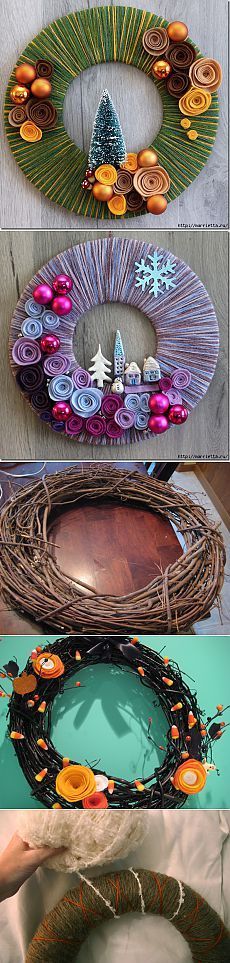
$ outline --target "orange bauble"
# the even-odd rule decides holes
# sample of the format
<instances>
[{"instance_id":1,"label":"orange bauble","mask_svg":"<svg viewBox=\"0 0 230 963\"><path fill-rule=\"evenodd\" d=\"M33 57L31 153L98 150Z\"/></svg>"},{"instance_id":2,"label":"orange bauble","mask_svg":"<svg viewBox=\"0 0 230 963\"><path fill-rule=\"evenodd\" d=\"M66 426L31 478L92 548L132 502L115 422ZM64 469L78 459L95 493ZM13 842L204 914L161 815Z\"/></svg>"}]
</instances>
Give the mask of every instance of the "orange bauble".
<instances>
[{"instance_id":1,"label":"orange bauble","mask_svg":"<svg viewBox=\"0 0 230 963\"><path fill-rule=\"evenodd\" d=\"M35 80L36 76L36 71L35 67L31 64L27 63L24 63L19 65L16 69L15 73L16 79L19 84L31 84Z\"/></svg>"},{"instance_id":2,"label":"orange bauble","mask_svg":"<svg viewBox=\"0 0 230 963\"><path fill-rule=\"evenodd\" d=\"M176 771L173 778L173 784L176 789L188 795L196 794L204 788L207 776L205 768L199 760L189 758L188 760L180 765Z\"/></svg>"},{"instance_id":3,"label":"orange bauble","mask_svg":"<svg viewBox=\"0 0 230 963\"><path fill-rule=\"evenodd\" d=\"M47 97L49 97L52 89L50 82L46 79L39 78L35 79L31 86L31 93L36 97L40 99L44 99Z\"/></svg>"},{"instance_id":4,"label":"orange bauble","mask_svg":"<svg viewBox=\"0 0 230 963\"><path fill-rule=\"evenodd\" d=\"M113 194L113 187L109 185L105 184L102 184L98 182L95 182L92 189L92 192L95 198L100 201L108 201L112 198Z\"/></svg>"},{"instance_id":5,"label":"orange bauble","mask_svg":"<svg viewBox=\"0 0 230 963\"><path fill-rule=\"evenodd\" d=\"M188 35L188 29L187 25L183 22L179 21L174 21L169 24L167 30L168 35L171 41L176 42L181 42L185 41Z\"/></svg>"},{"instance_id":6,"label":"orange bauble","mask_svg":"<svg viewBox=\"0 0 230 963\"><path fill-rule=\"evenodd\" d=\"M172 69L171 65L167 61L163 59L160 59L154 63L152 67L152 74L158 79L163 79L167 78L170 74Z\"/></svg>"},{"instance_id":7,"label":"orange bauble","mask_svg":"<svg viewBox=\"0 0 230 963\"><path fill-rule=\"evenodd\" d=\"M167 201L165 197L165 196L159 194L158 196L157 194L150 197L147 199L146 204L148 212L149 212L153 214L158 215L162 213L166 210L167 206Z\"/></svg>"},{"instance_id":8,"label":"orange bauble","mask_svg":"<svg viewBox=\"0 0 230 963\"><path fill-rule=\"evenodd\" d=\"M149 148L139 151L139 152L137 156L137 163L138 167L151 167L157 165L158 161L158 157L156 153L153 149Z\"/></svg>"},{"instance_id":9,"label":"orange bauble","mask_svg":"<svg viewBox=\"0 0 230 963\"><path fill-rule=\"evenodd\" d=\"M18 84L14 86L10 92L10 98L11 100L15 105L22 106L28 101L30 94L30 93L29 89L24 86Z\"/></svg>"},{"instance_id":10,"label":"orange bauble","mask_svg":"<svg viewBox=\"0 0 230 963\"><path fill-rule=\"evenodd\" d=\"M43 678L56 678L64 674L64 665L62 661L58 655L52 653L46 652L42 652L38 657L33 665L34 670L36 674Z\"/></svg>"}]
</instances>

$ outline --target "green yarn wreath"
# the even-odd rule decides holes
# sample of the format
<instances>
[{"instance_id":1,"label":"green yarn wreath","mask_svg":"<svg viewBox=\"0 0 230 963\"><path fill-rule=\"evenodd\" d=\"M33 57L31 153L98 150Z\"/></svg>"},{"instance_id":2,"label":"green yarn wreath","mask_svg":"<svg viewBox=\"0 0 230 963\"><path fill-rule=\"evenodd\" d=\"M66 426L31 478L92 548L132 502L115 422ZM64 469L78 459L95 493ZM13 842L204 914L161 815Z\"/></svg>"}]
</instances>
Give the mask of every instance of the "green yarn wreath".
<instances>
[{"instance_id":1,"label":"green yarn wreath","mask_svg":"<svg viewBox=\"0 0 230 963\"><path fill-rule=\"evenodd\" d=\"M57 905L44 919L32 940L27 953L25 963L71 963L76 960L76 955L92 929L104 921L132 912L139 912L161 916L170 921L186 940L191 952L193 961L200 963L229 963L230 955L230 935L220 917L203 898L192 889L174 878L150 871L129 870L101 876L93 881L86 881L82 875L78 886L66 894Z\"/></svg>"},{"instance_id":2,"label":"green yarn wreath","mask_svg":"<svg viewBox=\"0 0 230 963\"><path fill-rule=\"evenodd\" d=\"M166 169L171 180L171 186L166 197L168 201L173 200L187 188L203 168L212 149L216 134L218 121L218 98L216 92L212 96L211 106L206 113L196 117L196 127L199 137L195 143L189 141L180 125L181 115L177 101L167 93L165 81L154 80L151 71L153 58L144 51L142 44L142 38L145 31L152 27L168 27L168 22L163 18L142 10L130 7L109 6L78 11L55 21L37 35L21 54L18 63L28 62L34 65L38 59L48 59L54 66L52 81L52 101L58 113L57 126L52 130L43 132L42 141L29 145L20 138L18 131L10 126L8 115L11 108L10 91L15 81L15 70L11 75L5 99L5 126L10 147L20 168L34 185L52 201L78 214L94 218L109 219L116 217L109 210L107 204L96 200L92 193L81 189L87 166L87 156L69 137L63 123L63 107L65 95L72 80L84 70L99 63L119 61L136 67L148 75L156 84L162 99L163 109L163 122L160 132L150 146L156 150L160 164ZM202 55L199 48L192 42L198 57ZM133 217L136 213L127 211L125 217ZM137 211L137 215L145 213L145 209Z\"/></svg>"}]
</instances>

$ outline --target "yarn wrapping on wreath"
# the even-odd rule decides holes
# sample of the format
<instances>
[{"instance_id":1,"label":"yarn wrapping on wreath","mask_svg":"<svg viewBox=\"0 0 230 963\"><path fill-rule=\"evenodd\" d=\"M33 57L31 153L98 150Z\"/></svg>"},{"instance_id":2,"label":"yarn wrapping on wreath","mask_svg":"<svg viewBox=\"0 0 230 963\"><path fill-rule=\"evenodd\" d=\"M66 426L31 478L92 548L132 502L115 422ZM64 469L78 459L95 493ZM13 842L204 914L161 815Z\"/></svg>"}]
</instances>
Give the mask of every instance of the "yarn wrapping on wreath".
<instances>
[{"instance_id":1,"label":"yarn wrapping on wreath","mask_svg":"<svg viewBox=\"0 0 230 963\"><path fill-rule=\"evenodd\" d=\"M194 961L201 963L229 963L230 947L230 934L224 923L203 897L184 883L169 876L152 871L139 869L129 870L101 876L92 882L81 876L79 885L67 893L40 925L31 942L27 952L25 963L43 963L45 954L46 963L73 963L79 950L90 932L103 921L119 917L130 912L146 914L150 913L167 919L187 941Z\"/></svg>"}]
</instances>

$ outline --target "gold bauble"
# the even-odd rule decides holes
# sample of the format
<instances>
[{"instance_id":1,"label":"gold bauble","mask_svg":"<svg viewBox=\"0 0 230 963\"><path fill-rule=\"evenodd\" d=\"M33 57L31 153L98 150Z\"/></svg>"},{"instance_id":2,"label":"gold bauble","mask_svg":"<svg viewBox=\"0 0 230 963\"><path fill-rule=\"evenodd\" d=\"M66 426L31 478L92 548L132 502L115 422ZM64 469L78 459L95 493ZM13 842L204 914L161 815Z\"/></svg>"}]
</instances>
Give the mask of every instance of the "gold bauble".
<instances>
[{"instance_id":1,"label":"gold bauble","mask_svg":"<svg viewBox=\"0 0 230 963\"><path fill-rule=\"evenodd\" d=\"M95 198L100 201L108 201L112 198L113 194L113 187L109 185L102 184L98 182L95 182L92 189L92 192Z\"/></svg>"},{"instance_id":2,"label":"gold bauble","mask_svg":"<svg viewBox=\"0 0 230 963\"><path fill-rule=\"evenodd\" d=\"M158 79L163 79L167 78L170 74L172 69L171 65L165 60L163 59L154 62L152 68L152 74Z\"/></svg>"},{"instance_id":3,"label":"gold bauble","mask_svg":"<svg viewBox=\"0 0 230 963\"><path fill-rule=\"evenodd\" d=\"M31 93L36 97L40 99L45 99L43 98L49 97L52 89L50 82L50 81L44 78L38 78L36 79L35 79L31 86Z\"/></svg>"},{"instance_id":4,"label":"gold bauble","mask_svg":"<svg viewBox=\"0 0 230 963\"><path fill-rule=\"evenodd\" d=\"M190 141L195 141L198 137L198 132L194 129L190 130L188 130L187 135Z\"/></svg>"},{"instance_id":5,"label":"gold bauble","mask_svg":"<svg viewBox=\"0 0 230 963\"><path fill-rule=\"evenodd\" d=\"M31 84L35 80L36 76L36 71L35 67L31 64L27 63L23 63L16 67L15 73L16 79L19 84Z\"/></svg>"},{"instance_id":6,"label":"gold bauble","mask_svg":"<svg viewBox=\"0 0 230 963\"><path fill-rule=\"evenodd\" d=\"M188 35L188 29L187 25L183 22L179 21L173 21L168 25L167 32L169 37L171 41L176 42L181 42L185 41Z\"/></svg>"},{"instance_id":7,"label":"gold bauble","mask_svg":"<svg viewBox=\"0 0 230 963\"><path fill-rule=\"evenodd\" d=\"M165 196L158 194L159 195L154 195L148 198L146 202L147 210L150 213L157 215L159 215L165 211L167 207L167 201L165 197Z\"/></svg>"},{"instance_id":8,"label":"gold bauble","mask_svg":"<svg viewBox=\"0 0 230 963\"><path fill-rule=\"evenodd\" d=\"M158 157L156 153L153 149L149 148L145 149L143 149L138 153L137 158L137 163L138 167L151 167L157 164L158 162Z\"/></svg>"},{"instance_id":9,"label":"gold bauble","mask_svg":"<svg viewBox=\"0 0 230 963\"><path fill-rule=\"evenodd\" d=\"M30 91L25 86L19 85L18 84L14 86L10 92L10 98L12 102L16 105L21 106L27 102L29 98L30 94Z\"/></svg>"},{"instance_id":10,"label":"gold bauble","mask_svg":"<svg viewBox=\"0 0 230 963\"><path fill-rule=\"evenodd\" d=\"M187 118L185 118L180 121L180 123L182 128L186 130L188 130L189 129L191 125L191 121Z\"/></svg>"}]
</instances>

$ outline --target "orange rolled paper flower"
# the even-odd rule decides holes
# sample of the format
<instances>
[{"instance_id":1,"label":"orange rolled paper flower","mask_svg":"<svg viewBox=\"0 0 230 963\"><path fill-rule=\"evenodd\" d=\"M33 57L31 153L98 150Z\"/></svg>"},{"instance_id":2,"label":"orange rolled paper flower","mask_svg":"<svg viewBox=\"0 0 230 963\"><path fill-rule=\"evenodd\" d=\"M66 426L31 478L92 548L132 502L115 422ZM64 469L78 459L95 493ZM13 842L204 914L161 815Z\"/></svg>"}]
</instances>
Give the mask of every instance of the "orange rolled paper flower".
<instances>
[{"instance_id":1,"label":"orange rolled paper flower","mask_svg":"<svg viewBox=\"0 0 230 963\"><path fill-rule=\"evenodd\" d=\"M96 791L96 786L94 774L90 768L84 766L72 764L62 769L58 774L56 778L56 793L69 802L76 802L90 795Z\"/></svg>"},{"instance_id":2,"label":"orange rolled paper flower","mask_svg":"<svg viewBox=\"0 0 230 963\"><path fill-rule=\"evenodd\" d=\"M183 95L179 101L179 108L182 113L188 116L194 117L202 114L206 112L209 108L212 100L211 95L209 91L203 88L199 87L191 86L191 88Z\"/></svg>"},{"instance_id":3,"label":"orange rolled paper flower","mask_svg":"<svg viewBox=\"0 0 230 963\"><path fill-rule=\"evenodd\" d=\"M176 771L173 778L173 784L175 788L189 795L195 794L201 791L205 785L207 776L205 768L198 760L189 758L189 760L181 764Z\"/></svg>"},{"instance_id":4,"label":"orange rolled paper flower","mask_svg":"<svg viewBox=\"0 0 230 963\"><path fill-rule=\"evenodd\" d=\"M198 59L190 66L189 74L192 85L200 88L204 88L211 93L215 92L220 87L222 80L222 72L220 64L215 60L203 57L203 58Z\"/></svg>"},{"instance_id":5,"label":"orange rolled paper flower","mask_svg":"<svg viewBox=\"0 0 230 963\"><path fill-rule=\"evenodd\" d=\"M60 676L64 673L64 665L62 661L58 655L47 652L42 652L37 658L33 666L34 670L40 677L45 678L56 678Z\"/></svg>"},{"instance_id":6,"label":"orange rolled paper flower","mask_svg":"<svg viewBox=\"0 0 230 963\"><path fill-rule=\"evenodd\" d=\"M103 164L98 167L95 172L95 176L97 181L102 184L111 186L116 182L117 178L117 172L114 166L109 164Z\"/></svg>"},{"instance_id":7,"label":"orange rolled paper flower","mask_svg":"<svg viewBox=\"0 0 230 963\"><path fill-rule=\"evenodd\" d=\"M125 196L121 194L119 195L113 195L113 196L108 202L108 207L111 213L116 214L114 215L122 216L126 211L127 206Z\"/></svg>"},{"instance_id":8,"label":"orange rolled paper flower","mask_svg":"<svg viewBox=\"0 0 230 963\"><path fill-rule=\"evenodd\" d=\"M20 135L23 140L29 143L34 143L41 140L42 136L42 132L40 128L30 120L24 122L20 128Z\"/></svg>"},{"instance_id":9,"label":"orange rolled paper flower","mask_svg":"<svg viewBox=\"0 0 230 963\"><path fill-rule=\"evenodd\" d=\"M126 160L120 165L122 169L124 169L130 171L131 173L136 171L138 166L137 157L137 153L132 152L127 154Z\"/></svg>"},{"instance_id":10,"label":"orange rolled paper flower","mask_svg":"<svg viewBox=\"0 0 230 963\"><path fill-rule=\"evenodd\" d=\"M157 194L157 195L167 193L170 187L170 179L168 174L164 168L157 165L156 166L139 168L133 178L133 184L134 188L142 197L147 198Z\"/></svg>"},{"instance_id":11,"label":"orange rolled paper flower","mask_svg":"<svg viewBox=\"0 0 230 963\"><path fill-rule=\"evenodd\" d=\"M96 792L84 799L82 804L84 809L104 809L108 808L108 801L104 793L105 792Z\"/></svg>"}]
</instances>

